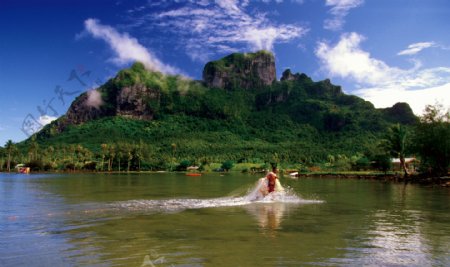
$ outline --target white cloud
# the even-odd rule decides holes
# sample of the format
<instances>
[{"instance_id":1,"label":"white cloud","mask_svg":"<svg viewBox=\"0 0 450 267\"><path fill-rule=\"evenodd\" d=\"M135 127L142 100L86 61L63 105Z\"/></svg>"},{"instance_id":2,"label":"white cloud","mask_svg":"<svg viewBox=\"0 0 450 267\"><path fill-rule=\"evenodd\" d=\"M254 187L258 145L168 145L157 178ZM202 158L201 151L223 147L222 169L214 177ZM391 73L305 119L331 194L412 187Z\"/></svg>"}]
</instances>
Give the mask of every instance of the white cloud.
<instances>
[{"instance_id":1,"label":"white cloud","mask_svg":"<svg viewBox=\"0 0 450 267\"><path fill-rule=\"evenodd\" d=\"M282 28L278 27L269 26L265 28L249 27L243 32L244 39L251 43L254 48L258 50L262 49L269 50L273 50L273 46L276 41L282 42L286 42L290 40L298 34L296 27L291 25L286 25Z\"/></svg>"},{"instance_id":2,"label":"white cloud","mask_svg":"<svg viewBox=\"0 0 450 267\"><path fill-rule=\"evenodd\" d=\"M426 104L434 104L437 99L446 106L450 106L450 67L423 68L419 61L416 65L410 69L403 69L390 66L384 62L371 56L369 52L363 50L360 46L361 42L365 40L364 36L357 33L347 33L342 35L339 42L334 45L330 45L324 42L319 42L315 52L321 63L322 70L327 72L333 77L340 77L356 82L356 87L360 88L355 93L363 98L372 102L375 106L380 108L391 106L397 102L408 102L416 114L421 114Z\"/></svg>"},{"instance_id":3,"label":"white cloud","mask_svg":"<svg viewBox=\"0 0 450 267\"><path fill-rule=\"evenodd\" d=\"M433 42L418 42L420 43L416 43L409 45L407 49L401 51L396 55L413 55L418 53L424 49L436 46L437 45Z\"/></svg>"},{"instance_id":4,"label":"white cloud","mask_svg":"<svg viewBox=\"0 0 450 267\"><path fill-rule=\"evenodd\" d=\"M139 19L131 18L134 23L133 27L148 27L153 31L156 29L162 31L167 36L168 31L176 36L173 40L174 44L184 48L189 56L194 60L203 60L213 53L227 53L231 51L238 51L242 49L242 44L246 44L250 50L254 51L263 49L273 51L274 44L287 42L300 37L309 30L305 27L293 24L281 24L267 18L267 15L256 11L248 12L249 1L227 0L218 0L214 2L200 4L195 2L186 3L182 6L176 5L160 13L150 13ZM200 57L200 54L206 55ZM136 24L137 21L141 22Z\"/></svg>"},{"instance_id":5,"label":"white cloud","mask_svg":"<svg viewBox=\"0 0 450 267\"><path fill-rule=\"evenodd\" d=\"M416 115L422 115L426 105L433 104L437 102L441 103L448 108L450 108L450 82L442 85L433 87L425 88L418 90L410 90L406 87L384 87L378 88L376 87L360 89L355 93L372 103L378 108L390 107L399 102L404 102L408 103Z\"/></svg>"},{"instance_id":6,"label":"white cloud","mask_svg":"<svg viewBox=\"0 0 450 267\"><path fill-rule=\"evenodd\" d=\"M363 82L373 84L377 84L390 79L391 76L400 71L400 70L388 67L385 63L379 60L372 58L368 52L362 50L359 46L361 42L365 39L364 36L354 33L350 33L348 34L343 34L339 42L335 46L331 46L323 42L319 42L318 46L316 49L316 54L321 61L324 69L334 76L339 76L345 78L352 78L358 82Z\"/></svg>"},{"instance_id":7,"label":"white cloud","mask_svg":"<svg viewBox=\"0 0 450 267\"><path fill-rule=\"evenodd\" d=\"M105 41L111 48L115 52L116 56L113 60L119 64L124 64L136 61L140 61L149 69L158 71L169 74L175 74L181 72L173 67L163 63L146 48L139 43L138 40L130 36L126 33L121 34L111 27L107 25L100 24L98 20L89 18L84 22L86 31L94 37Z\"/></svg>"},{"instance_id":8,"label":"white cloud","mask_svg":"<svg viewBox=\"0 0 450 267\"><path fill-rule=\"evenodd\" d=\"M334 31L341 30L345 22L345 17L349 14L349 10L357 7L363 4L364 0L326 0L325 5L331 8L329 12L333 17L330 19L325 20L324 25L325 29Z\"/></svg>"},{"instance_id":9,"label":"white cloud","mask_svg":"<svg viewBox=\"0 0 450 267\"><path fill-rule=\"evenodd\" d=\"M281 3L285 2L282 0L261 0L262 2L268 4L266 3L271 3L272 1L278 4ZM302 4L304 0L290 0L293 2L297 3Z\"/></svg>"},{"instance_id":10,"label":"white cloud","mask_svg":"<svg viewBox=\"0 0 450 267\"><path fill-rule=\"evenodd\" d=\"M57 117L55 117L47 115L43 115L38 118L38 122L43 126L47 125L48 124L57 119Z\"/></svg>"},{"instance_id":11,"label":"white cloud","mask_svg":"<svg viewBox=\"0 0 450 267\"><path fill-rule=\"evenodd\" d=\"M103 103L103 101L101 95L99 91L95 89L94 89L87 91L88 100L87 98L86 104L87 106L96 108L97 110Z\"/></svg>"},{"instance_id":12,"label":"white cloud","mask_svg":"<svg viewBox=\"0 0 450 267\"><path fill-rule=\"evenodd\" d=\"M232 13L239 13L240 11L240 9L238 7L238 2L240 1L234 0L215 0L216 4L220 6L222 8L226 10L227 12Z\"/></svg>"}]
</instances>

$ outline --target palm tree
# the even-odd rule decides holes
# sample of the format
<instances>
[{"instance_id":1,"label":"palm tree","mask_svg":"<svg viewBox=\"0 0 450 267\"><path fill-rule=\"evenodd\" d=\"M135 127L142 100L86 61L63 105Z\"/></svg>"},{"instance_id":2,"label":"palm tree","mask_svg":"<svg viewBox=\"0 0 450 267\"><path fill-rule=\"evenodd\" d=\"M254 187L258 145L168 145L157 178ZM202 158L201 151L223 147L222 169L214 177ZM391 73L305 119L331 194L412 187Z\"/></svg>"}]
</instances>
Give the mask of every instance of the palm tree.
<instances>
[{"instance_id":1,"label":"palm tree","mask_svg":"<svg viewBox=\"0 0 450 267\"><path fill-rule=\"evenodd\" d=\"M404 172L404 177L408 177L408 170L406 166L405 157L407 149L407 141L408 133L404 126L400 125L401 124L396 124L389 129L389 132L384 141L384 146L387 151L390 155L394 157L399 158L400 162L400 166Z\"/></svg>"},{"instance_id":2,"label":"palm tree","mask_svg":"<svg viewBox=\"0 0 450 267\"><path fill-rule=\"evenodd\" d=\"M101 170L102 172L104 168L104 162L106 154L108 149L108 145L106 144L101 144L102 157Z\"/></svg>"},{"instance_id":3,"label":"palm tree","mask_svg":"<svg viewBox=\"0 0 450 267\"><path fill-rule=\"evenodd\" d=\"M113 166L113 162L116 154L115 145L110 145L109 148L109 158L108 171L112 171Z\"/></svg>"},{"instance_id":4,"label":"palm tree","mask_svg":"<svg viewBox=\"0 0 450 267\"><path fill-rule=\"evenodd\" d=\"M175 155L177 147L178 146L174 143L171 144L172 152L172 158L170 162L170 171L172 171L173 167L173 162L176 160Z\"/></svg>"},{"instance_id":5,"label":"palm tree","mask_svg":"<svg viewBox=\"0 0 450 267\"><path fill-rule=\"evenodd\" d=\"M118 157L118 171L121 172L121 160L123 156L122 147L118 146L117 159Z\"/></svg>"},{"instance_id":6,"label":"palm tree","mask_svg":"<svg viewBox=\"0 0 450 267\"><path fill-rule=\"evenodd\" d=\"M141 165L142 157L143 153L142 155L142 150L137 150L135 155L137 160L138 160L138 171L142 170L141 169Z\"/></svg>"},{"instance_id":7,"label":"palm tree","mask_svg":"<svg viewBox=\"0 0 450 267\"><path fill-rule=\"evenodd\" d=\"M143 139L141 139L135 152L135 156L138 161L138 171L140 171L141 167L141 163L143 155L143 151L145 147L145 145L143 141L141 140Z\"/></svg>"},{"instance_id":8,"label":"palm tree","mask_svg":"<svg viewBox=\"0 0 450 267\"><path fill-rule=\"evenodd\" d=\"M39 145L36 141L36 137L34 134L31 139L31 144L30 142L28 154L29 154L29 161L36 160L38 159Z\"/></svg>"},{"instance_id":9,"label":"palm tree","mask_svg":"<svg viewBox=\"0 0 450 267\"><path fill-rule=\"evenodd\" d=\"M47 160L48 160L53 164L55 156L54 158L54 156L55 150L53 146L48 146L45 152L45 153L48 158Z\"/></svg>"},{"instance_id":10,"label":"palm tree","mask_svg":"<svg viewBox=\"0 0 450 267\"><path fill-rule=\"evenodd\" d=\"M127 172L131 171L130 170L131 161L133 158L132 149L131 145L127 150Z\"/></svg>"},{"instance_id":11,"label":"palm tree","mask_svg":"<svg viewBox=\"0 0 450 267\"><path fill-rule=\"evenodd\" d=\"M7 154L7 169L9 173L11 169L11 163L12 157L16 149L15 145L12 140L8 140L5 145L5 149Z\"/></svg>"}]
</instances>

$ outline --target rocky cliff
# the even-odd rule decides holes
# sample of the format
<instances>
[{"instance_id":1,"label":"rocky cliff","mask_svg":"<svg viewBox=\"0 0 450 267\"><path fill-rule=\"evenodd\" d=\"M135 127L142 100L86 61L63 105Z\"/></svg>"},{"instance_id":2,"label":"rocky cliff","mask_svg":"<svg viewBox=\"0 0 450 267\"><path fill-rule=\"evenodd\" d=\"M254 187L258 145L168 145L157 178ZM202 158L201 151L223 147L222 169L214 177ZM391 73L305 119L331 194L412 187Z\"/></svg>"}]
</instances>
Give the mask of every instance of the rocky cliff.
<instances>
[{"instance_id":1,"label":"rocky cliff","mask_svg":"<svg viewBox=\"0 0 450 267\"><path fill-rule=\"evenodd\" d=\"M77 125L92 120L109 116L119 116L129 118L145 120L152 120L161 103L162 90L167 92L171 78L155 72L150 72L140 63L135 63L131 68L120 71L117 76L96 90L96 94L82 93L71 105L63 119L58 122L58 127L61 131L68 125ZM238 53L232 54L219 60L206 63L203 74L203 83L209 88L236 89L261 89L272 84L276 80L275 60L273 55L265 50L260 52L242 54ZM299 78L301 79L308 76L302 74ZM94 95L97 99L92 99Z\"/></svg>"},{"instance_id":2,"label":"rocky cliff","mask_svg":"<svg viewBox=\"0 0 450 267\"><path fill-rule=\"evenodd\" d=\"M280 81L281 83L286 82L291 82L303 85L309 94L318 96L337 97L343 93L341 87L336 85L333 85L329 79L327 79L318 82L314 82L310 77L303 73L297 73L293 74L290 69L286 69L282 74Z\"/></svg>"},{"instance_id":3,"label":"rocky cliff","mask_svg":"<svg viewBox=\"0 0 450 267\"><path fill-rule=\"evenodd\" d=\"M290 69L286 69L282 74L281 81L310 81L312 82L311 78L307 76L307 75L303 73L301 74L299 73L293 74Z\"/></svg>"},{"instance_id":4,"label":"rocky cliff","mask_svg":"<svg viewBox=\"0 0 450 267\"><path fill-rule=\"evenodd\" d=\"M158 106L160 101L161 89L157 83L144 80L143 76L153 74L157 76L162 74L148 72L141 63L136 63L128 70L121 71L115 78L110 80L106 84L95 90L83 93L73 101L66 114L61 121L58 122L59 129L62 130L68 125L77 125L92 120L109 116L118 116L135 119L148 120L152 120L154 116L154 108Z\"/></svg>"},{"instance_id":5,"label":"rocky cliff","mask_svg":"<svg viewBox=\"0 0 450 267\"><path fill-rule=\"evenodd\" d=\"M389 108L381 109L381 112L384 113L387 118L392 122L404 124L412 124L417 123L418 119L414 114L409 104L400 102L393 105L393 106Z\"/></svg>"},{"instance_id":6,"label":"rocky cliff","mask_svg":"<svg viewBox=\"0 0 450 267\"><path fill-rule=\"evenodd\" d=\"M265 86L271 85L276 78L275 60L272 53L265 51L261 51L254 53L247 53L243 54L237 53L232 54L219 60L210 62L205 65L203 72L203 80L207 87L221 88L230 90L239 88L246 89L259 89Z\"/></svg>"},{"instance_id":7,"label":"rocky cliff","mask_svg":"<svg viewBox=\"0 0 450 267\"><path fill-rule=\"evenodd\" d=\"M289 69L284 71L280 81L276 81L275 60L271 53L264 51L253 53L241 54L235 53L216 61L207 63L203 72L203 82L192 81L178 76L166 76L160 73L146 70L143 64L135 63L131 68L120 71L117 76L95 90L81 94L71 105L65 116L52 123L60 133L69 125L77 125L100 118L116 116L140 120L152 120L160 115L175 114L184 114L212 119L234 118L244 114L248 114L254 108L260 112L269 108L275 108L302 122L306 123L312 120L318 120L332 111L340 110L343 115L337 119L345 119L347 106L357 107L362 105L366 109L376 111L373 105L355 96L344 95L340 86L333 85L329 79L315 82L304 73L292 73ZM399 103L390 108L381 110L380 115L384 115L390 122L413 123L416 119L407 103ZM210 90L210 88L220 88L226 90ZM240 101L240 107L236 107L236 101ZM330 117L334 123L335 117ZM331 124L328 119L325 124Z\"/></svg>"},{"instance_id":8,"label":"rocky cliff","mask_svg":"<svg viewBox=\"0 0 450 267\"><path fill-rule=\"evenodd\" d=\"M83 123L87 121L97 119L109 115L116 115L113 113L103 108L98 108L87 104L89 99L88 94L86 91L74 100L66 113L63 125L59 125L64 128L65 124L79 124Z\"/></svg>"},{"instance_id":9,"label":"rocky cliff","mask_svg":"<svg viewBox=\"0 0 450 267\"><path fill-rule=\"evenodd\" d=\"M149 88L141 84L137 84L132 86L122 88L117 95L117 99L116 114L119 116L136 119L151 120L153 119L154 113L152 109L152 105L158 105L160 100L160 93L158 89Z\"/></svg>"}]
</instances>

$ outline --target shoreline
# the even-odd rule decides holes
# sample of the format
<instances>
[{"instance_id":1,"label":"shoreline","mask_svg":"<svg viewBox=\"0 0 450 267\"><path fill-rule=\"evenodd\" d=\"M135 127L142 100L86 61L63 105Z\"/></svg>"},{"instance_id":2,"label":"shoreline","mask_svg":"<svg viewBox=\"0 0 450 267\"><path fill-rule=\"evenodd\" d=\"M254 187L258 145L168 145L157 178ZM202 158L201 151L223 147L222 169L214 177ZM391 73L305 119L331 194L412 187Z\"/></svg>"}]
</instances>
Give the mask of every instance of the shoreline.
<instances>
[{"instance_id":1,"label":"shoreline","mask_svg":"<svg viewBox=\"0 0 450 267\"><path fill-rule=\"evenodd\" d=\"M308 173L299 173L295 176L289 176L289 174L282 174L281 177L288 179L314 178L347 179L356 179L373 180L386 182L407 183L425 185L438 185L444 187L450 187L450 176L436 177L430 177L419 174L409 175L406 179L401 175L397 173L392 173L384 174L386 173L350 172L351 173L345 172L340 173L338 172L312 172ZM149 174L166 173L181 174L190 173L181 171L178 172L164 171L96 171L76 170L78 171L42 171L32 172L32 174ZM226 174L235 172L237 171L231 171L229 172L201 172L202 174L209 173ZM0 171L0 173L21 174L17 172L10 172ZM254 175L261 173L249 173L247 174Z\"/></svg>"},{"instance_id":2,"label":"shoreline","mask_svg":"<svg viewBox=\"0 0 450 267\"><path fill-rule=\"evenodd\" d=\"M422 175L410 175L404 179L402 175L396 174L372 173L349 173L351 174L343 173L331 173L322 172L318 173L300 173L295 177L291 179L306 178L327 178L350 179L357 179L374 180L388 182L406 183L426 185L439 185L443 187L450 187L450 176L436 177L426 177Z\"/></svg>"}]
</instances>

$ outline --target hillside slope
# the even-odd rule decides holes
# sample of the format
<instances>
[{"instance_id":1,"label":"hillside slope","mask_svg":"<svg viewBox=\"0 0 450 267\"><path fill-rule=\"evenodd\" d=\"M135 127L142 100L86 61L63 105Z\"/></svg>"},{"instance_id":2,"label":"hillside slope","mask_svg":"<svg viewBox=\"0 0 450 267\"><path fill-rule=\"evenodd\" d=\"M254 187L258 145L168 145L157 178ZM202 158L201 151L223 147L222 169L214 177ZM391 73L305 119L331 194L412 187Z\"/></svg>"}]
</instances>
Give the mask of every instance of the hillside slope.
<instances>
[{"instance_id":1,"label":"hillside slope","mask_svg":"<svg viewBox=\"0 0 450 267\"><path fill-rule=\"evenodd\" d=\"M273 160L308 163L326 161L329 155L370 155L376 152L377 141L391 123L412 124L417 120L407 103L400 103L389 109L375 109L372 104L358 97L344 94L339 86L335 86L327 79L316 83L305 74L293 74L288 70L284 71L280 81L275 80L275 61L268 51L245 54L234 54L207 64L203 73L204 81L194 81L178 76L165 76L160 73L147 71L141 63L136 63L128 69L122 70L112 79L94 91L83 93L71 105L66 114L42 129L35 137L36 142L43 148L50 146L60 149L78 144L94 153L91 157L98 160L101 156L101 144L139 144L149 150L140 157L151 166L168 161L187 159L195 161L268 161ZM23 145L29 144L32 139L25 141Z\"/></svg>"}]
</instances>

